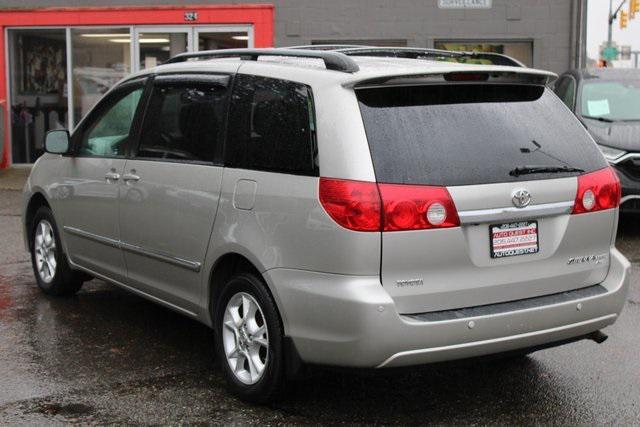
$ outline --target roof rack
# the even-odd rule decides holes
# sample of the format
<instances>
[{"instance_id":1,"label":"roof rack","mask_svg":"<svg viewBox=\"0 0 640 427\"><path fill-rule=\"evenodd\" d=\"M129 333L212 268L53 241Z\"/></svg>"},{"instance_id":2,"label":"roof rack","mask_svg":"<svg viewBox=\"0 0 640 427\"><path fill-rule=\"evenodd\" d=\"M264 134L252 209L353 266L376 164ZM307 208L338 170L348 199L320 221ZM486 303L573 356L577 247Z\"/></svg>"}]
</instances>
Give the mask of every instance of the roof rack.
<instances>
[{"instance_id":1,"label":"roof rack","mask_svg":"<svg viewBox=\"0 0 640 427\"><path fill-rule=\"evenodd\" d=\"M239 57L240 59L257 61L260 56L283 57L310 58L323 59L326 69L350 73L358 72L359 68L355 61L344 54L334 50L316 50L273 48L265 48L261 49L235 49L213 50L188 53L179 54L166 61L165 64L185 62L191 59L217 59L233 57Z\"/></svg>"},{"instance_id":2,"label":"roof rack","mask_svg":"<svg viewBox=\"0 0 640 427\"><path fill-rule=\"evenodd\" d=\"M463 58L484 60L488 60L494 65L525 67L524 64L511 57L497 53L479 52L453 51L424 48L402 47L352 47L338 49L335 51L350 56L367 56L390 57L417 59L425 59L429 58L440 59L458 59Z\"/></svg>"}]
</instances>

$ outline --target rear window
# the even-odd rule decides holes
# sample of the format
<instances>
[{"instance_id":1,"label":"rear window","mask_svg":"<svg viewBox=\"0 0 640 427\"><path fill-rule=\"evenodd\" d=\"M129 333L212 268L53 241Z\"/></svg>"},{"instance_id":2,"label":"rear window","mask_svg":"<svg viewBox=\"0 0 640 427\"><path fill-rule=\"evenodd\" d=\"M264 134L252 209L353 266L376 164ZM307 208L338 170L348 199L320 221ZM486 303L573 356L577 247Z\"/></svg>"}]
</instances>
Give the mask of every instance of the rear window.
<instances>
[{"instance_id":1,"label":"rear window","mask_svg":"<svg viewBox=\"0 0 640 427\"><path fill-rule=\"evenodd\" d=\"M433 85L358 89L357 94L371 151L376 177L379 182L452 186L558 178L579 174L571 172L513 175L510 171L526 166L541 166L578 168L588 172L606 167L606 162L582 125L552 92L542 86L522 85L460 84L456 85Z\"/></svg>"}]
</instances>

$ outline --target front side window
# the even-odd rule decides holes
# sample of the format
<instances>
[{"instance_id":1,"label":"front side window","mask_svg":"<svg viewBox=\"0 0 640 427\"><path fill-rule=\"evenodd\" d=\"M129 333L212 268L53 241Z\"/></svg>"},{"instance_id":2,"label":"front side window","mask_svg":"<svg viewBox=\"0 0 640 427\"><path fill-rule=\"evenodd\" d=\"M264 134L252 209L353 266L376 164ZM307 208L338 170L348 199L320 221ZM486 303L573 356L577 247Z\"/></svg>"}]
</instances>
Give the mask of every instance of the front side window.
<instances>
[{"instance_id":1,"label":"front side window","mask_svg":"<svg viewBox=\"0 0 640 427\"><path fill-rule=\"evenodd\" d=\"M255 76L238 75L233 90L229 118L228 147L228 161L232 167L305 175L317 175L316 159L314 138L315 134L311 91L307 86L299 83Z\"/></svg>"},{"instance_id":2,"label":"front side window","mask_svg":"<svg viewBox=\"0 0 640 427\"><path fill-rule=\"evenodd\" d=\"M155 86L142 129L140 144L137 154L138 158L147 158L204 162L212 162L221 156L225 104L227 89L220 84L203 82L166 82Z\"/></svg>"},{"instance_id":3,"label":"front side window","mask_svg":"<svg viewBox=\"0 0 640 427\"><path fill-rule=\"evenodd\" d=\"M98 108L95 117L90 118L82 133L78 154L84 156L109 157L125 157L125 150L131 133L131 129L140 99L144 89L142 85L136 85L126 89L121 90L106 98Z\"/></svg>"}]
</instances>

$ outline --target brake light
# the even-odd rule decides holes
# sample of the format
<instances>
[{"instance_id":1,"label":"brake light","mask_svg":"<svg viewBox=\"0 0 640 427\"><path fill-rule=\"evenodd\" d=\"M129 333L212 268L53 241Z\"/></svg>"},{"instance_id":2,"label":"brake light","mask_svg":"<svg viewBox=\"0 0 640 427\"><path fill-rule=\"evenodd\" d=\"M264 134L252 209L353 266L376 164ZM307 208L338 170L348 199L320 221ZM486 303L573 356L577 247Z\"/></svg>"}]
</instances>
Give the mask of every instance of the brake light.
<instances>
[{"instance_id":1,"label":"brake light","mask_svg":"<svg viewBox=\"0 0 640 427\"><path fill-rule=\"evenodd\" d=\"M607 167L598 171L578 176L578 188L572 214L580 214L614 208L619 206L621 195L621 187L620 182L615 172L611 167Z\"/></svg>"},{"instance_id":2,"label":"brake light","mask_svg":"<svg viewBox=\"0 0 640 427\"><path fill-rule=\"evenodd\" d=\"M353 231L397 231L455 227L460 225L459 218L453 201L447 189L443 187L375 183L324 178L320 178L319 198L324 210L340 225Z\"/></svg>"},{"instance_id":3,"label":"brake light","mask_svg":"<svg viewBox=\"0 0 640 427\"><path fill-rule=\"evenodd\" d=\"M485 73L477 73L459 72L457 73L449 73L444 75L445 81L459 82L476 81L487 81L489 78L489 74Z\"/></svg>"},{"instance_id":4,"label":"brake light","mask_svg":"<svg viewBox=\"0 0 640 427\"><path fill-rule=\"evenodd\" d=\"M348 229L356 231L380 231L381 217L381 205L379 193L376 183L333 179L325 178L320 178L319 199L326 212L340 225Z\"/></svg>"},{"instance_id":5,"label":"brake light","mask_svg":"<svg viewBox=\"0 0 640 427\"><path fill-rule=\"evenodd\" d=\"M443 187L412 185L386 184L379 184L380 193L383 205L383 231L390 231L414 230L455 227L460 225L459 219L455 205L447 189Z\"/></svg>"}]
</instances>

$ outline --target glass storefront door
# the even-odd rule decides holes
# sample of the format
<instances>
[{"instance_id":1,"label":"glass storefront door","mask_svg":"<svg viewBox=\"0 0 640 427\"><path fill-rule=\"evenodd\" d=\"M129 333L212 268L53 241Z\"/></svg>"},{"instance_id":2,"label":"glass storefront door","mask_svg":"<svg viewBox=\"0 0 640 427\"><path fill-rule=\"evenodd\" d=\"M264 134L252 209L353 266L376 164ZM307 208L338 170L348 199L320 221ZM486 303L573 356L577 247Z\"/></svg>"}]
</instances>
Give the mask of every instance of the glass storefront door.
<instances>
[{"instance_id":1,"label":"glass storefront door","mask_svg":"<svg viewBox=\"0 0 640 427\"><path fill-rule=\"evenodd\" d=\"M11 156L12 163L33 163L43 152L44 135L49 129L74 128L97 102L112 86L129 73L159 65L180 53L202 50L253 47L253 29L251 25L209 25L205 26L159 26L77 27L25 29L17 28L8 30L9 66Z\"/></svg>"},{"instance_id":2,"label":"glass storefront door","mask_svg":"<svg viewBox=\"0 0 640 427\"><path fill-rule=\"evenodd\" d=\"M135 29L133 38L134 42L134 49L135 69L140 70L152 68L165 62L172 57L180 53L191 51L192 41L192 31L191 27L186 27L144 27Z\"/></svg>"},{"instance_id":3,"label":"glass storefront door","mask_svg":"<svg viewBox=\"0 0 640 427\"><path fill-rule=\"evenodd\" d=\"M219 27L194 27L194 42L198 44L194 50L200 51L205 50L210 50L236 48L242 48L253 47L253 33L251 27L237 26Z\"/></svg>"},{"instance_id":4,"label":"glass storefront door","mask_svg":"<svg viewBox=\"0 0 640 427\"><path fill-rule=\"evenodd\" d=\"M136 27L133 35L134 45L135 70L142 70L160 65L179 53L207 50L253 47L253 34L250 26L174 26L170 27Z\"/></svg>"}]
</instances>

